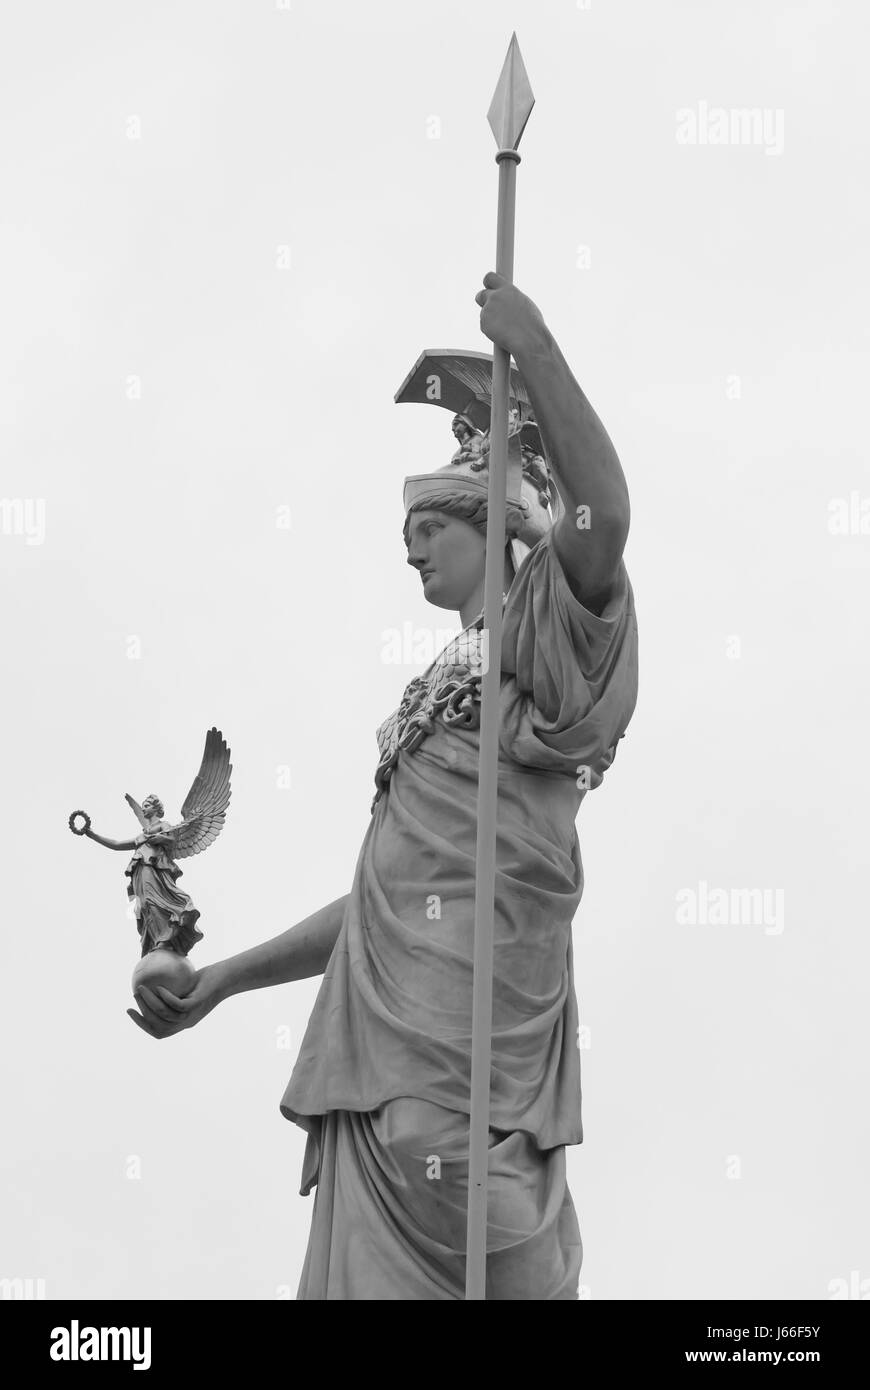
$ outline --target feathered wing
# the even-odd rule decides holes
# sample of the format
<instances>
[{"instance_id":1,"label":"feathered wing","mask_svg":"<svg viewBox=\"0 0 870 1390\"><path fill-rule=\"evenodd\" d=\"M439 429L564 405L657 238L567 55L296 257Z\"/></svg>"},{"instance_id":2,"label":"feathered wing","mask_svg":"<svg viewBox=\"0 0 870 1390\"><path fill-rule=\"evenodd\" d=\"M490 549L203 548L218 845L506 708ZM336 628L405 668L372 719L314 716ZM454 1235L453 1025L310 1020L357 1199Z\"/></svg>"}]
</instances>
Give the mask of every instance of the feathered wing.
<instances>
[{"instance_id":1,"label":"feathered wing","mask_svg":"<svg viewBox=\"0 0 870 1390\"><path fill-rule=\"evenodd\" d=\"M134 800L129 794L125 794L125 799L134 812L143 830L146 825L146 819L143 811L141 805Z\"/></svg>"},{"instance_id":2,"label":"feathered wing","mask_svg":"<svg viewBox=\"0 0 870 1390\"><path fill-rule=\"evenodd\" d=\"M230 796L230 776L232 769L229 750L220 732L214 727L207 733L201 767L182 807L182 823L171 828L174 838L172 856L176 859L192 856L203 851L216 839L223 827Z\"/></svg>"}]
</instances>

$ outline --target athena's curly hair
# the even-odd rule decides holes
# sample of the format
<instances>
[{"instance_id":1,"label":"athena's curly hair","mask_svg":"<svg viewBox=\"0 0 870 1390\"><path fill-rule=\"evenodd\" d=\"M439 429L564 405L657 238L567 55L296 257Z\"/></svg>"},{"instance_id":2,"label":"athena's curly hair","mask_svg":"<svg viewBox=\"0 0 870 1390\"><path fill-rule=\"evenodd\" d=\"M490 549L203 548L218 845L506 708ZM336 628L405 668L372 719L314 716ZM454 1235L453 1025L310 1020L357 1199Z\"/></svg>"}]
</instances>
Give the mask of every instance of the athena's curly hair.
<instances>
[{"instance_id":1,"label":"athena's curly hair","mask_svg":"<svg viewBox=\"0 0 870 1390\"><path fill-rule=\"evenodd\" d=\"M154 794L150 794L145 800L147 802L152 802L155 814L159 817L163 817L164 813L164 806L159 797Z\"/></svg>"},{"instance_id":2,"label":"athena's curly hair","mask_svg":"<svg viewBox=\"0 0 870 1390\"><path fill-rule=\"evenodd\" d=\"M420 498L409 506L404 525L403 534L407 546L410 540L409 518L412 513L423 510L442 511L467 521L486 539L488 509L486 496L478 497L458 490L451 492L442 492L430 498ZM507 505L506 528L508 537L516 537L525 521L525 513L517 508Z\"/></svg>"}]
</instances>

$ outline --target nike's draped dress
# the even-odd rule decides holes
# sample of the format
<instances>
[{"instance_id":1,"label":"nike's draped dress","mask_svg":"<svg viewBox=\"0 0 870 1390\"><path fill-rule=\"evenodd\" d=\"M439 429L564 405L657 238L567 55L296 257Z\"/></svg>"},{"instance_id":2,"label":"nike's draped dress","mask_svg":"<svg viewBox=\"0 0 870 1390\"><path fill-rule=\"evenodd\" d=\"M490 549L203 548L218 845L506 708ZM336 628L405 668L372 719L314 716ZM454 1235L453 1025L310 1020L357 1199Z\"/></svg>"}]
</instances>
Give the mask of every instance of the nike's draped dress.
<instances>
[{"instance_id":1,"label":"nike's draped dress","mask_svg":"<svg viewBox=\"0 0 870 1390\"><path fill-rule=\"evenodd\" d=\"M464 1298L477 787L483 616L447 645L426 672L411 682L398 709L377 731L381 755L372 817L361 848L344 918L280 1109L308 1132L300 1193L317 1192L298 1299L448 1300ZM582 1248L576 1214L565 1182L565 1145L582 1142L579 1024L573 977L571 925L582 894L583 876L575 821L585 790L598 786L634 711L637 689L637 630L632 590L624 564L601 616L586 609L569 589L550 532L526 557L508 592L504 610L495 918L488 1219L487 1297L493 1299L577 1299Z\"/></svg>"}]
</instances>

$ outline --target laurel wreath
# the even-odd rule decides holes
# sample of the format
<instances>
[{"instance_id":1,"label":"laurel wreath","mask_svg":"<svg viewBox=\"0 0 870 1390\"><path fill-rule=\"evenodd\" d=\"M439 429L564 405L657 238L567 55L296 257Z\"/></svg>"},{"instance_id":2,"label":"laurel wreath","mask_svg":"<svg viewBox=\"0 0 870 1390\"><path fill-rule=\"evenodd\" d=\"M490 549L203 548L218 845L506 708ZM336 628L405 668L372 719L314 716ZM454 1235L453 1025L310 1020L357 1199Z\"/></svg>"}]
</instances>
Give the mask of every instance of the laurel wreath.
<instances>
[{"instance_id":1,"label":"laurel wreath","mask_svg":"<svg viewBox=\"0 0 870 1390\"><path fill-rule=\"evenodd\" d=\"M77 835L83 835L90 829L91 823L90 817L82 810L77 810L72 813L69 818L69 826L72 832ZM83 817L83 822L79 827L74 823L77 817Z\"/></svg>"}]
</instances>

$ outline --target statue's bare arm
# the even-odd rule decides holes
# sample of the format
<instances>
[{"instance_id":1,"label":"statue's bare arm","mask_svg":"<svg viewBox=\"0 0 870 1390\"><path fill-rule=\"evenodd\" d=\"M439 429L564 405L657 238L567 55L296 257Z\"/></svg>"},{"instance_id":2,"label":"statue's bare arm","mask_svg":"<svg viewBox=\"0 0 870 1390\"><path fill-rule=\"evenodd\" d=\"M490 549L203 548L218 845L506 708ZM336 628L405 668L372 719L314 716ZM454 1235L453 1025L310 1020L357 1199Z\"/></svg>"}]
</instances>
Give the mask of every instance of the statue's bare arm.
<instances>
[{"instance_id":1,"label":"statue's bare arm","mask_svg":"<svg viewBox=\"0 0 870 1390\"><path fill-rule=\"evenodd\" d=\"M276 937L227 959L214 968L219 970L223 981L222 997L319 975L325 970L341 928L347 899L346 895L335 900Z\"/></svg>"},{"instance_id":2,"label":"statue's bare arm","mask_svg":"<svg viewBox=\"0 0 870 1390\"><path fill-rule=\"evenodd\" d=\"M537 306L511 283L490 272L476 300L481 306L481 330L499 346L511 352L526 386L544 446L567 511L554 528L554 544L572 590L582 603L600 611L615 579L629 531L630 509L627 483L615 449L603 425L576 380Z\"/></svg>"},{"instance_id":3,"label":"statue's bare arm","mask_svg":"<svg viewBox=\"0 0 870 1390\"><path fill-rule=\"evenodd\" d=\"M131 850L136 848L136 840L129 840L117 841L101 836L89 828L84 831L85 835L99 844L113 850Z\"/></svg>"},{"instance_id":4,"label":"statue's bare arm","mask_svg":"<svg viewBox=\"0 0 870 1390\"><path fill-rule=\"evenodd\" d=\"M193 990L181 999L159 985L154 990L142 985L136 997L141 1013L126 1011L138 1026L156 1038L168 1037L195 1025L220 1002L235 994L319 975L325 970L342 926L347 899L346 895L335 900L276 937L217 963L205 966L197 972Z\"/></svg>"}]
</instances>

